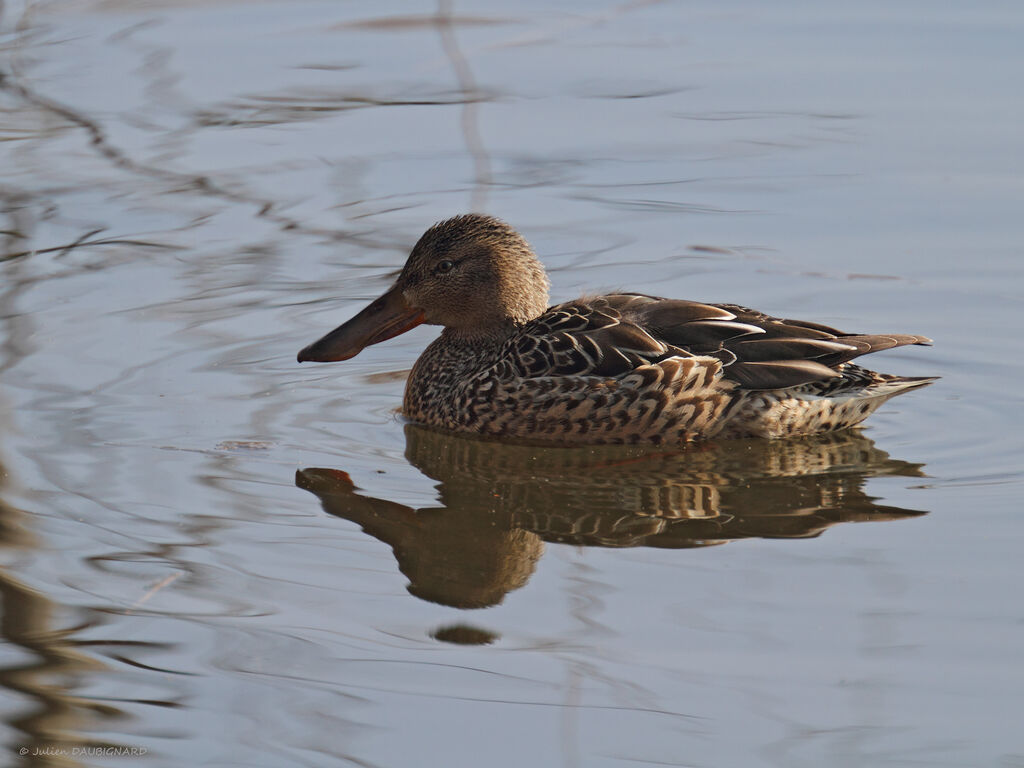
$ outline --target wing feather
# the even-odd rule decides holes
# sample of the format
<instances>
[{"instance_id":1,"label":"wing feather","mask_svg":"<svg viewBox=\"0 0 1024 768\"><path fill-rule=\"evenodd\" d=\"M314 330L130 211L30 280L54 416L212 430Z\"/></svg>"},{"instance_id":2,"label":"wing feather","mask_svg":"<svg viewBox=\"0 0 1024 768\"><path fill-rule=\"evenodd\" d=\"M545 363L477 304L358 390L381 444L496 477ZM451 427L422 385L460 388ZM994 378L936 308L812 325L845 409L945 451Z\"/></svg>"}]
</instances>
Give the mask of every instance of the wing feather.
<instances>
[{"instance_id":1,"label":"wing feather","mask_svg":"<svg viewBox=\"0 0 1024 768\"><path fill-rule=\"evenodd\" d=\"M511 363L511 374L527 378L558 376L597 376L611 378L625 376L644 366L656 365L673 358L712 357L721 362L721 375L743 389L760 390L781 389L844 376L838 367L863 354L909 344L930 344L926 337L907 334L864 335L847 333L818 323L779 318L742 306L665 299L639 294L612 294L560 304L524 326L504 350Z\"/></svg>"}]
</instances>

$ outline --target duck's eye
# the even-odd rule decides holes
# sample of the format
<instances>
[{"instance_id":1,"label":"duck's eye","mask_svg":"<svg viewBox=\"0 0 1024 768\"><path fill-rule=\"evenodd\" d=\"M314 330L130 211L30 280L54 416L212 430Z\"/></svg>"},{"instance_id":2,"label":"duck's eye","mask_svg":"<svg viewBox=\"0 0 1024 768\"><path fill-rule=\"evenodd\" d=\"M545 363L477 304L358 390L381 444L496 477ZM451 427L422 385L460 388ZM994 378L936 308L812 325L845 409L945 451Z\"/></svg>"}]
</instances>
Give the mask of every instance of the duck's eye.
<instances>
[{"instance_id":1,"label":"duck's eye","mask_svg":"<svg viewBox=\"0 0 1024 768\"><path fill-rule=\"evenodd\" d=\"M455 266L453 261L449 260L443 260L436 265L435 269L436 273L440 274L444 274L450 272Z\"/></svg>"}]
</instances>

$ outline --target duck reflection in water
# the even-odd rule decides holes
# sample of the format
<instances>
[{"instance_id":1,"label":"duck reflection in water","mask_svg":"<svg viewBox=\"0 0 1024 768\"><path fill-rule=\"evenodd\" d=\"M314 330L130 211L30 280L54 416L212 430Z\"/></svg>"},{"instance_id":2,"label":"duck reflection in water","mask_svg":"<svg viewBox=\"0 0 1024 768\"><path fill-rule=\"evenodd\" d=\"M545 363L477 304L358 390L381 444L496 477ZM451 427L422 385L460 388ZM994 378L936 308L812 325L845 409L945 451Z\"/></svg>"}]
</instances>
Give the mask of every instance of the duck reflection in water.
<instances>
[{"instance_id":1,"label":"duck reflection in water","mask_svg":"<svg viewBox=\"0 0 1024 768\"><path fill-rule=\"evenodd\" d=\"M638 446L538 447L506 444L438 432L413 424L406 424L407 460L438 483L439 506L419 509L361 494L343 470L310 468L297 471L296 484L319 497L327 513L352 521L391 547L413 595L429 601L461 608L479 608L499 604L507 593L526 584L548 541L581 546L687 548L707 546L744 538L811 538L837 523L896 520L925 513L878 504L862 489L867 478L885 476L921 477L921 465L892 459L856 430L782 440L735 440L691 445L674 451Z\"/></svg>"}]
</instances>

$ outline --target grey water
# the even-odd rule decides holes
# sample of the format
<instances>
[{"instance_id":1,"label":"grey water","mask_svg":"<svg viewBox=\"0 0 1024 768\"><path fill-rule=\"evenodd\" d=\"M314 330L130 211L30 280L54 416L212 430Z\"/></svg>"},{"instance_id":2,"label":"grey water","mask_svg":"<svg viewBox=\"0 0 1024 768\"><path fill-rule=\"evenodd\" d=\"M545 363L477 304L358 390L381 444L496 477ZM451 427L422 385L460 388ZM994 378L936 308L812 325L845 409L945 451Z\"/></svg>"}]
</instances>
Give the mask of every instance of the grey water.
<instances>
[{"instance_id":1,"label":"grey water","mask_svg":"<svg viewBox=\"0 0 1024 768\"><path fill-rule=\"evenodd\" d=\"M47 766L917 766L1024 766L1024 606L1020 600L1024 442L1020 327L1024 284L1024 8L1019 3L589 2L280 2L273 0L24 0L0 4L0 765ZM340 364L298 367L294 354L386 289L419 234L434 221L473 209L503 217L527 236L550 271L555 301L612 288L741 305L857 331L924 333L937 343L873 354L872 368L942 380L891 402L858 430L804 440L720 442L678 450L527 448L438 435L403 422L398 412L406 373L437 328L422 327Z\"/></svg>"}]
</instances>

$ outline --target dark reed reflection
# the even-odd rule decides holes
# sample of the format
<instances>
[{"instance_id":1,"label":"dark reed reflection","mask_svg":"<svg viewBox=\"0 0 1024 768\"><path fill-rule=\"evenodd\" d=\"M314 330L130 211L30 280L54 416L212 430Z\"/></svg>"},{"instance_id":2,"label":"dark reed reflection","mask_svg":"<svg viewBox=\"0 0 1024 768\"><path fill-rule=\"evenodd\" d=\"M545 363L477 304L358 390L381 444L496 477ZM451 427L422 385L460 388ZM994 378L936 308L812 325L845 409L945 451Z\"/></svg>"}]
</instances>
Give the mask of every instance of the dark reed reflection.
<instances>
[{"instance_id":1,"label":"dark reed reflection","mask_svg":"<svg viewBox=\"0 0 1024 768\"><path fill-rule=\"evenodd\" d=\"M107 619L95 611L79 611L73 616L63 605L19 578L15 566L0 567L0 644L7 652L0 666L0 694L19 704L7 707L3 720L9 733L0 744L1 755L17 755L18 764L38 768L75 768L99 757L137 761L148 752L142 745L117 742L96 734L109 731L112 723L126 719L130 713L121 705L179 706L173 699L121 697L104 697L76 691L95 682L95 678L111 674L111 665L101 657L112 658L114 665L148 669L136 656L167 649L168 645L138 640L88 639L84 636ZM32 516L0 498L0 554L28 553L42 545L31 530ZM0 463L0 493L9 477ZM161 669L164 676L175 673L171 670Z\"/></svg>"},{"instance_id":2,"label":"dark reed reflection","mask_svg":"<svg viewBox=\"0 0 1024 768\"><path fill-rule=\"evenodd\" d=\"M11 732L3 745L4 755L17 755L22 763L39 768L54 766L75 766L81 764L64 753L73 733L82 729L91 715L100 717L120 714L115 708L76 697L57 681L70 678L95 668L97 664L75 648L67 636L75 630L59 630L55 616L61 609L49 597L29 587L6 568L0 568L0 603L3 609L0 621L0 639L8 650L15 649L21 653L8 653L6 662L0 665L0 690L17 694L22 706L9 710L4 719ZM35 543L24 524L28 515L0 499L0 551L30 549ZM5 484L6 472L0 464L0 491Z\"/></svg>"},{"instance_id":3,"label":"dark reed reflection","mask_svg":"<svg viewBox=\"0 0 1024 768\"><path fill-rule=\"evenodd\" d=\"M368 533L391 546L412 594L429 601L462 608L490 607L527 582L548 541L582 546L687 548L707 546L743 538L811 538L837 523L892 520L918 516L925 512L880 505L862 489L868 477L921 475L920 465L892 459L858 431L849 431L793 440L741 440L696 445L670 452L649 447L604 447L551 448L501 444L439 433L407 424L407 459L438 483L440 506L418 509L361 494L342 470L310 468L297 471L296 484L319 497L327 513L356 522Z\"/></svg>"}]
</instances>

